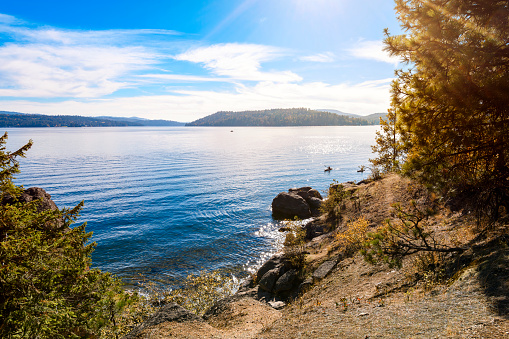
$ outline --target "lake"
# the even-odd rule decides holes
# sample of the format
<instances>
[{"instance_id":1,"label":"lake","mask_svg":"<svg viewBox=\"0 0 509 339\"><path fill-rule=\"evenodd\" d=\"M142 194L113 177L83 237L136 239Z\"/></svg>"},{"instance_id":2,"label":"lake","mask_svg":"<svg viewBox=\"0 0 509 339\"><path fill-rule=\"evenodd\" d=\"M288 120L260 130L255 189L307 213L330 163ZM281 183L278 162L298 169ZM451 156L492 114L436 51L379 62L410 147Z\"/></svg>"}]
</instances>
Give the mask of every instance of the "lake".
<instances>
[{"instance_id":1,"label":"lake","mask_svg":"<svg viewBox=\"0 0 509 339\"><path fill-rule=\"evenodd\" d=\"M34 144L26 159L21 159L21 171L15 183L30 187L35 186L44 188L60 208L74 206L84 199L85 205L79 220L87 223L87 230L93 232L92 240L98 244L92 257L94 266L121 276L129 283L134 283L143 277L150 280L176 282L191 273L214 269L227 269L237 273L253 269L280 248L283 235L277 231L280 224L272 219L270 207L273 198L280 192L293 187L311 186L324 194L331 182L360 181L369 174L356 172L360 165L368 165L377 126L331 127L237 127L233 128L205 127L36 128L9 129L8 150L13 150L33 138ZM334 169L330 172L323 172L326 165Z\"/></svg>"}]
</instances>

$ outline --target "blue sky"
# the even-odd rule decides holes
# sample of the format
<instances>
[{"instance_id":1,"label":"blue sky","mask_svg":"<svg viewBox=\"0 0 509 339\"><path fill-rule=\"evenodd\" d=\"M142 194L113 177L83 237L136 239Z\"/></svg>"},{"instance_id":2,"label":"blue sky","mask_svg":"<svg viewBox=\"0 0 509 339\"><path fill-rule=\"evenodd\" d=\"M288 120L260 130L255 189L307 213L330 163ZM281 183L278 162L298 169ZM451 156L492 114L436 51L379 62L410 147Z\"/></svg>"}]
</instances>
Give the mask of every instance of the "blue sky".
<instances>
[{"instance_id":1,"label":"blue sky","mask_svg":"<svg viewBox=\"0 0 509 339\"><path fill-rule=\"evenodd\" d=\"M387 110L390 99L390 82L399 63L382 51L383 29L388 27L392 34L400 34L400 29L393 9L394 3L388 0L224 0L207 1L189 0L90 0L86 1L34 0L0 1L0 110L48 114L132 116L188 122L221 110L234 111L297 107L317 109L333 109L363 115Z\"/></svg>"}]
</instances>

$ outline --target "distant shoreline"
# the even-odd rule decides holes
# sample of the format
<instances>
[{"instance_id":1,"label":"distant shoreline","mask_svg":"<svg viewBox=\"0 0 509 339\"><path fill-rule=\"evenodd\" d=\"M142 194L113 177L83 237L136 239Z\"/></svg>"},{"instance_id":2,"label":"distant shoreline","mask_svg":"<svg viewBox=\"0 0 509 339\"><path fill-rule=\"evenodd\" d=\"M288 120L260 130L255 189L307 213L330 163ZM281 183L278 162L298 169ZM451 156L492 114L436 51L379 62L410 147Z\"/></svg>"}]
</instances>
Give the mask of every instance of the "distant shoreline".
<instances>
[{"instance_id":1,"label":"distant shoreline","mask_svg":"<svg viewBox=\"0 0 509 339\"><path fill-rule=\"evenodd\" d=\"M339 112L330 112L323 110L312 110L305 108L294 108L290 109L275 109L256 111L243 111L239 112L221 111L188 123L169 120L154 120L135 117L116 117L108 116L90 117L74 115L47 115L4 111L0 111L0 128L32 128L55 127L185 127L193 127L197 126L210 127L307 127L330 126L356 126L379 125L379 119L386 114L376 113L366 116L361 116Z\"/></svg>"}]
</instances>

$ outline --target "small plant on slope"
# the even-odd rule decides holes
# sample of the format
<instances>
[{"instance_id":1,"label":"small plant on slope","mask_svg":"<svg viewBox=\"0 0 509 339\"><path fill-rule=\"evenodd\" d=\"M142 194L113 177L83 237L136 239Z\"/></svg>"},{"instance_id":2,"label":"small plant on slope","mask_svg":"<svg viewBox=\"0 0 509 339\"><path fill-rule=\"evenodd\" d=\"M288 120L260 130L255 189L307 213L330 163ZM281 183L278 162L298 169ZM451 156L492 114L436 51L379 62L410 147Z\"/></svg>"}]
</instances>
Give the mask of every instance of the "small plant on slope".
<instances>
[{"instance_id":1,"label":"small plant on slope","mask_svg":"<svg viewBox=\"0 0 509 339\"><path fill-rule=\"evenodd\" d=\"M429 210L423 211L418 208L416 203L411 201L411 211L405 211L399 203L393 206L396 216L396 221L386 220L385 225L379 228L376 232L368 233L367 239L361 252L367 261L373 263L380 262L384 262L388 263L390 267L401 267L401 262L402 258L408 255L421 252L438 252L442 253L463 252L464 248L451 247L441 244L435 239L434 233L427 223L429 217L435 213L433 210Z\"/></svg>"}]
</instances>

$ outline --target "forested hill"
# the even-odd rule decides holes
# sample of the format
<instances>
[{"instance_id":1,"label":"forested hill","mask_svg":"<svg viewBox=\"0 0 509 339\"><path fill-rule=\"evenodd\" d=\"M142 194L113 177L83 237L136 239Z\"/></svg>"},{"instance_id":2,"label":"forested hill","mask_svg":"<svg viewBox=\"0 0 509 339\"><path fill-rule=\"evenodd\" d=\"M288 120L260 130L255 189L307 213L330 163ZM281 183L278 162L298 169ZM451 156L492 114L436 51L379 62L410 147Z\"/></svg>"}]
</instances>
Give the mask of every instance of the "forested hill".
<instances>
[{"instance_id":1,"label":"forested hill","mask_svg":"<svg viewBox=\"0 0 509 339\"><path fill-rule=\"evenodd\" d=\"M222 111L197 120L193 122L186 124L186 126L330 126L353 125L367 125L374 124L364 119L343 115L320 111L311 110L306 108L293 108L291 109L275 109L255 111L244 111L240 112Z\"/></svg>"},{"instance_id":2,"label":"forested hill","mask_svg":"<svg viewBox=\"0 0 509 339\"><path fill-rule=\"evenodd\" d=\"M30 114L0 111L0 127L114 127L137 126L179 126L184 124L166 120L151 120L136 118L99 117L70 116L64 115L52 115Z\"/></svg>"}]
</instances>

